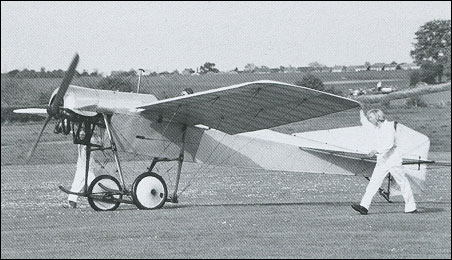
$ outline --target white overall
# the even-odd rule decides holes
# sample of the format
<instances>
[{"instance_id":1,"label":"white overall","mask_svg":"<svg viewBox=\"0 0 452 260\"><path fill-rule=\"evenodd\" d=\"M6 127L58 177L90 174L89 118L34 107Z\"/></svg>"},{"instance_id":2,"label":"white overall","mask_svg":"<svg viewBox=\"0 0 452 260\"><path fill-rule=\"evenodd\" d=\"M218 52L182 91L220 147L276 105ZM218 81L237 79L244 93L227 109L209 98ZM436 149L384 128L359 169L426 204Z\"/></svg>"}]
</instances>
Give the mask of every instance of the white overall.
<instances>
[{"instance_id":1,"label":"white overall","mask_svg":"<svg viewBox=\"0 0 452 260\"><path fill-rule=\"evenodd\" d=\"M377 162L365 193L361 201L360 205L368 209L374 196L380 187L388 173L390 172L392 176L400 187L405 203L405 212L410 212L416 210L416 205L411 187L402 166L402 158L397 149L397 141L396 130L394 126L394 122L385 121L378 127L369 122L361 110L361 122L366 131L370 132L370 138L373 138L374 142L373 146L378 153L377 156Z\"/></svg>"},{"instance_id":2,"label":"white overall","mask_svg":"<svg viewBox=\"0 0 452 260\"><path fill-rule=\"evenodd\" d=\"M85 176L86 154L86 146L84 145L78 144L78 157L75 175L74 178L71 188L72 193L73 192L80 192L84 189L85 181ZM88 176L88 185L92 182L95 177L94 172L94 165L93 154L91 154L90 158ZM78 196L73 194L69 194L68 199L70 201L77 202Z\"/></svg>"}]
</instances>

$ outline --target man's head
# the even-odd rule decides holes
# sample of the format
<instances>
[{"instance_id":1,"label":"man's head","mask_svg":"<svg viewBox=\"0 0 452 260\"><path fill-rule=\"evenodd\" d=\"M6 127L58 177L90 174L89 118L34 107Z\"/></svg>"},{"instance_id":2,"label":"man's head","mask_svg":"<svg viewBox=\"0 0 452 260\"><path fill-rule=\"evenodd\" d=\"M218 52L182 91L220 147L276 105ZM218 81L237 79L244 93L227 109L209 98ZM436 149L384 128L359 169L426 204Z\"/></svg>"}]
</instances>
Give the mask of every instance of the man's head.
<instances>
[{"instance_id":1,"label":"man's head","mask_svg":"<svg viewBox=\"0 0 452 260\"><path fill-rule=\"evenodd\" d=\"M185 88L181 93L181 95L186 95L193 94L194 93L192 89L190 88Z\"/></svg>"},{"instance_id":2,"label":"man's head","mask_svg":"<svg viewBox=\"0 0 452 260\"><path fill-rule=\"evenodd\" d=\"M372 125L378 126L385 121L385 117L384 112L378 109L372 109L367 112L367 117L370 123L374 124Z\"/></svg>"}]
</instances>

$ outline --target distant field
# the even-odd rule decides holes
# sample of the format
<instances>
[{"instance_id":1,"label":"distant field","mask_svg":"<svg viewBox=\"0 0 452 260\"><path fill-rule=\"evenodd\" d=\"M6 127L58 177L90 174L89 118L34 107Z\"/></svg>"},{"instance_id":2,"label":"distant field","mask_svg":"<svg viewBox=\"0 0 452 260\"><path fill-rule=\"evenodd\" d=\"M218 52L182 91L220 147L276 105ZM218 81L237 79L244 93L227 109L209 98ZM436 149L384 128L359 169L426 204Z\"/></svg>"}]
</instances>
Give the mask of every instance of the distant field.
<instances>
[{"instance_id":1,"label":"distant field","mask_svg":"<svg viewBox=\"0 0 452 260\"><path fill-rule=\"evenodd\" d=\"M196 92L237 84L250 81L263 80L272 80L284 82L292 84L302 79L307 73L287 73L253 74L210 74L195 76L178 75L158 76L143 76L141 80L140 92L145 93L150 93L156 95L159 99L176 96L186 87L190 87ZM33 105L48 102L52 91L60 86L62 79L53 78L31 79L23 79L5 78L3 75L1 79L2 101L2 107L7 105L12 106ZM349 88L368 88L375 87L376 82L367 82L370 80L382 80L384 85L396 87L402 89L408 87L410 71L387 71L375 72L371 71L361 72L342 72L338 73L324 72L311 73L326 83L326 87L342 91L346 94ZM86 87L95 88L101 79L100 77L81 77L73 79L72 84ZM135 86L137 85L138 77L137 76L127 79ZM10 91L6 89L11 86L14 86L14 90ZM350 81L363 81L365 82L350 83Z\"/></svg>"}]
</instances>

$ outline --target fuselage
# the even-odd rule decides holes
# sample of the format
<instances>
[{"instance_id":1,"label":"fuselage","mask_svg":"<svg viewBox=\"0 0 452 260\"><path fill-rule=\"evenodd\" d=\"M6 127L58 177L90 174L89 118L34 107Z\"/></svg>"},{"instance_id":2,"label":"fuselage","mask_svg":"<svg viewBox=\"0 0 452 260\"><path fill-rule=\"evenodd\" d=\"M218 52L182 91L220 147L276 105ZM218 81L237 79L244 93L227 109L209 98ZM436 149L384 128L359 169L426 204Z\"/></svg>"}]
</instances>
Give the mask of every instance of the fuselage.
<instances>
[{"instance_id":1,"label":"fuselage","mask_svg":"<svg viewBox=\"0 0 452 260\"><path fill-rule=\"evenodd\" d=\"M64 107L84 116L93 116L99 113L113 113L134 114L140 111L137 107L159 101L154 95L150 94L129 93L116 91L93 89L70 85L64 96Z\"/></svg>"}]
</instances>

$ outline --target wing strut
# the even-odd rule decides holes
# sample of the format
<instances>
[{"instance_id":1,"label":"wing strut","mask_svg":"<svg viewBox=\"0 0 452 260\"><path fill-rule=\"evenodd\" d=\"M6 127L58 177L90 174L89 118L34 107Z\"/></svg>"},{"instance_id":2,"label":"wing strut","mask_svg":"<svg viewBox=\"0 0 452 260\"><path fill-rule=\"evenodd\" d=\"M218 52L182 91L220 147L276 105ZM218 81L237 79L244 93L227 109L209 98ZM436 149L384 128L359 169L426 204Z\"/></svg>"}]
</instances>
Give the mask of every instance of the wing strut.
<instances>
[{"instance_id":1,"label":"wing strut","mask_svg":"<svg viewBox=\"0 0 452 260\"><path fill-rule=\"evenodd\" d=\"M167 201L173 203L178 203L178 194L177 194L180 181L180 177L182 168L183 160L184 162L185 141L187 127L185 124L182 129L181 147L179 155L177 158L155 157L153 159L151 163L150 167L148 167L148 172L152 172L153 169L157 162L161 162L178 161L178 167L176 177L175 187L173 192L170 196L169 194Z\"/></svg>"},{"instance_id":2,"label":"wing strut","mask_svg":"<svg viewBox=\"0 0 452 260\"><path fill-rule=\"evenodd\" d=\"M120 182L124 191L128 190L126 188L126 187L121 169L119 160L117 148L115 143L113 137L111 130L109 119L107 115L105 114L103 114L105 124L106 128L111 144L111 149L113 152L114 157L116 165L116 166L120 180ZM87 180L87 178L84 179Z\"/></svg>"},{"instance_id":3,"label":"wing strut","mask_svg":"<svg viewBox=\"0 0 452 260\"><path fill-rule=\"evenodd\" d=\"M185 139L187 127L185 124L183 127L182 140L182 142L178 160L178 167L177 171L175 187L171 198L171 202L176 203L178 202L177 194L180 178L181 171L184 158Z\"/></svg>"}]
</instances>

